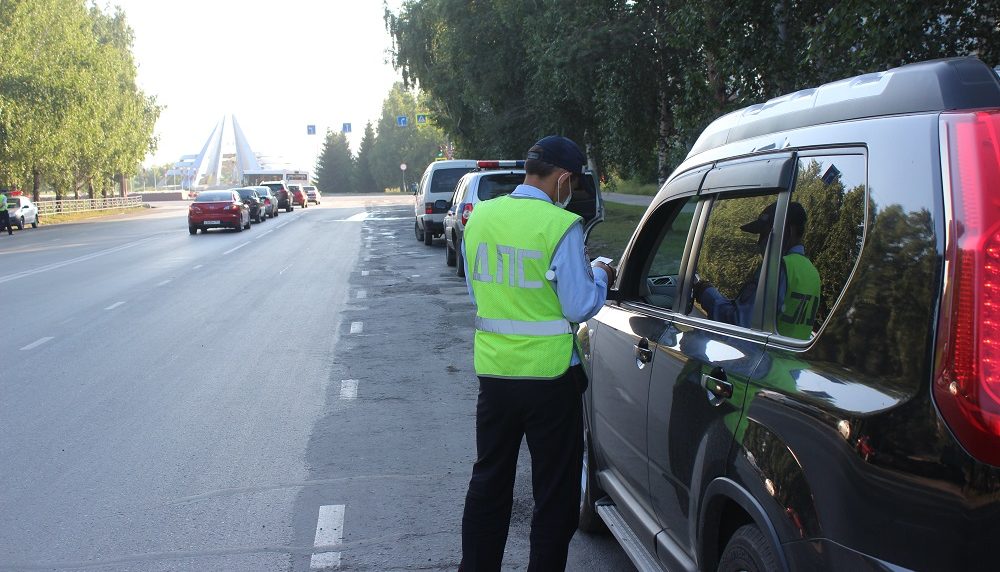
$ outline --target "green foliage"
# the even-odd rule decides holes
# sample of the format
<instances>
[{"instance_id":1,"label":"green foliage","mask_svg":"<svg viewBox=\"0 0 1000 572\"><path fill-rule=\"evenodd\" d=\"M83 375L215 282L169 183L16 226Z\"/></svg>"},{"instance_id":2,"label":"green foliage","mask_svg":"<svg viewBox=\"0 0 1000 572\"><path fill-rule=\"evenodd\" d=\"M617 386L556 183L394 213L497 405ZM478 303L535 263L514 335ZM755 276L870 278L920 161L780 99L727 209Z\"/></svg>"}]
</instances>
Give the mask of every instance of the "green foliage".
<instances>
[{"instance_id":1,"label":"green foliage","mask_svg":"<svg viewBox=\"0 0 1000 572\"><path fill-rule=\"evenodd\" d=\"M355 165L346 137L345 133L328 131L325 139L323 148L317 160L315 171L315 184L322 193L345 193L354 191Z\"/></svg>"},{"instance_id":2,"label":"green foliage","mask_svg":"<svg viewBox=\"0 0 1000 572\"><path fill-rule=\"evenodd\" d=\"M366 125L363 137L358 152L355 165L355 174L354 187L357 192L362 193L374 193L380 190L377 185L373 176L371 166L371 154L376 141L376 135L372 125L369 121Z\"/></svg>"},{"instance_id":3,"label":"green foliage","mask_svg":"<svg viewBox=\"0 0 1000 572\"><path fill-rule=\"evenodd\" d=\"M131 52L133 35L120 9L108 14L94 6L87 8L82 0L6 0L0 4L0 35L3 39L0 66L0 182L21 187L32 187L36 195L44 177L58 192L75 191L85 185L102 190L109 187L113 176L134 174L144 156L154 148L153 127L160 111L154 100L141 92L135 84L136 68Z\"/></svg>"},{"instance_id":4,"label":"green foliage","mask_svg":"<svg viewBox=\"0 0 1000 572\"><path fill-rule=\"evenodd\" d=\"M369 163L369 169L377 189L401 187L405 178L406 182L414 182L438 153L440 145L445 142L445 137L441 129L432 123L416 124L414 118L417 113L425 113L430 104L426 96L407 89L401 83L397 83L391 90L383 103L383 110L377 126L377 137L371 147L371 153L366 153ZM409 125L405 127L397 127L395 118L406 115L409 119ZM401 164L407 164L407 170L403 173L400 168Z\"/></svg>"},{"instance_id":5,"label":"green foliage","mask_svg":"<svg viewBox=\"0 0 1000 572\"><path fill-rule=\"evenodd\" d=\"M738 0L722 3L705 0L549 0L527 3L510 0L406 0L397 15L386 11L386 25L394 39L394 60L407 85L418 85L432 97L436 122L473 156L520 157L535 139L550 133L564 134L583 144L602 173L662 183L710 121L726 112L790 92L847 77L931 58L975 54L990 64L1000 63L1000 0L900 0L890 4L877 0L847 0L833 3L817 0Z\"/></svg>"}]
</instances>

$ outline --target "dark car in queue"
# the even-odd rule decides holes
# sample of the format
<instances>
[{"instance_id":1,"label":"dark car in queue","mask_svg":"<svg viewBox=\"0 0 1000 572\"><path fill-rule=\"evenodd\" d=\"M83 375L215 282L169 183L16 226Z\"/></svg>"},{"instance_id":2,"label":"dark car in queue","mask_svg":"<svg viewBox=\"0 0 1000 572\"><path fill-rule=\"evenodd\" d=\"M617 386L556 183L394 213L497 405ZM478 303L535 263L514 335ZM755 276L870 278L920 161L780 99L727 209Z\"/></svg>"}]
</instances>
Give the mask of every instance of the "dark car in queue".
<instances>
[{"instance_id":1,"label":"dark car in queue","mask_svg":"<svg viewBox=\"0 0 1000 572\"><path fill-rule=\"evenodd\" d=\"M238 232L251 227L249 206L242 201L239 193L234 189L228 190L216 190L200 192L194 201L189 207L188 218L189 233L195 235L200 229L204 234L211 228L230 228Z\"/></svg>"},{"instance_id":2,"label":"dark car in queue","mask_svg":"<svg viewBox=\"0 0 1000 572\"><path fill-rule=\"evenodd\" d=\"M287 212L294 210L294 203L292 195L287 184L283 181L265 181L260 184L269 188L276 197L278 202L278 208L283 209Z\"/></svg>"},{"instance_id":3,"label":"dark car in queue","mask_svg":"<svg viewBox=\"0 0 1000 572\"><path fill-rule=\"evenodd\" d=\"M293 204L306 208L309 206L307 196L301 185L289 185L289 191L292 198Z\"/></svg>"},{"instance_id":4,"label":"dark car in queue","mask_svg":"<svg viewBox=\"0 0 1000 572\"><path fill-rule=\"evenodd\" d=\"M263 186L253 186L265 204L265 214L270 218L275 218L279 214L278 204L278 200L269 187Z\"/></svg>"},{"instance_id":5,"label":"dark car in queue","mask_svg":"<svg viewBox=\"0 0 1000 572\"><path fill-rule=\"evenodd\" d=\"M258 223L263 222L266 218L266 205L259 195L256 189L252 187L243 187L235 189L241 199L248 207L251 220Z\"/></svg>"},{"instance_id":6,"label":"dark car in queue","mask_svg":"<svg viewBox=\"0 0 1000 572\"><path fill-rule=\"evenodd\" d=\"M652 201L626 248L604 308L576 332L589 383L585 393L581 529L609 528L641 570L804 571L998 570L994 544L1000 535L1000 203L1000 82L990 68L972 57L918 63L822 85L735 111L710 124Z\"/></svg>"}]
</instances>

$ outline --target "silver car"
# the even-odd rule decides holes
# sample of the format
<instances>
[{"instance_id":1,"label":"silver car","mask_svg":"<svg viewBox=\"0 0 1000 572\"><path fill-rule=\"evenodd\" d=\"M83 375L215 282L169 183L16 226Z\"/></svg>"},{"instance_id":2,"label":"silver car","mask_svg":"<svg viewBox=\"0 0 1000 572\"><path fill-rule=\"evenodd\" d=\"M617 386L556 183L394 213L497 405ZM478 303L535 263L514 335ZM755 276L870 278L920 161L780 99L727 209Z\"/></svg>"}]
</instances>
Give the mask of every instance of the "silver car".
<instances>
[{"instance_id":1,"label":"silver car","mask_svg":"<svg viewBox=\"0 0 1000 572\"><path fill-rule=\"evenodd\" d=\"M23 230L26 224L31 224L32 228L37 228L39 221L37 205L29 198L25 196L10 196L7 201L10 224L17 227L19 230Z\"/></svg>"}]
</instances>

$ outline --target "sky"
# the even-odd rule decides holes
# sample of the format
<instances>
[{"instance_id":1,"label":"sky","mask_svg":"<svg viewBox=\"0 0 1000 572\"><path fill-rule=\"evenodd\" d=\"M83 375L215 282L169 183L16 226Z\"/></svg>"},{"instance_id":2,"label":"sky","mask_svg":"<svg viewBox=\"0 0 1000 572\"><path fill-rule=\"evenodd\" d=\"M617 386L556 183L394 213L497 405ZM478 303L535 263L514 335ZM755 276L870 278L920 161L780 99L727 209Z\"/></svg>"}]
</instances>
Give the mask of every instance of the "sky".
<instances>
[{"instance_id":1,"label":"sky","mask_svg":"<svg viewBox=\"0 0 1000 572\"><path fill-rule=\"evenodd\" d=\"M388 62L391 41L383 23L383 0L281 0L276 2L219 0L110 0L109 4L122 7L135 34L134 49L140 88L164 107L157 124L158 148L145 160L146 165L172 163L185 154L197 154L222 116L234 113L253 151L282 166L312 170L326 130L339 131L343 123L352 123L349 142L356 152L367 121L377 122L385 96L399 75ZM228 124L223 146L224 152L234 147ZM316 125L317 135L307 136L307 125ZM398 12L399 0L389 0L390 9Z\"/></svg>"}]
</instances>

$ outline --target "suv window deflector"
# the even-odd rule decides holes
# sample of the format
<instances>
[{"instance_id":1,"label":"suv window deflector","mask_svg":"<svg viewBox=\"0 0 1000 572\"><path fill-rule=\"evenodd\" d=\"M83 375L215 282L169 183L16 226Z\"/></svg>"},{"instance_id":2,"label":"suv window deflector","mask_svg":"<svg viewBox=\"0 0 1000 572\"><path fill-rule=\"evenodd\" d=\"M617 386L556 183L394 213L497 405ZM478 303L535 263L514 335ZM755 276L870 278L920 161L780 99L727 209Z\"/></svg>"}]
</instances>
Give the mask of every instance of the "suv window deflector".
<instances>
[{"instance_id":1,"label":"suv window deflector","mask_svg":"<svg viewBox=\"0 0 1000 572\"><path fill-rule=\"evenodd\" d=\"M792 185L795 163L795 153L781 153L735 160L717 164L705 177L700 194L704 195L736 190L771 191L788 190Z\"/></svg>"}]
</instances>

